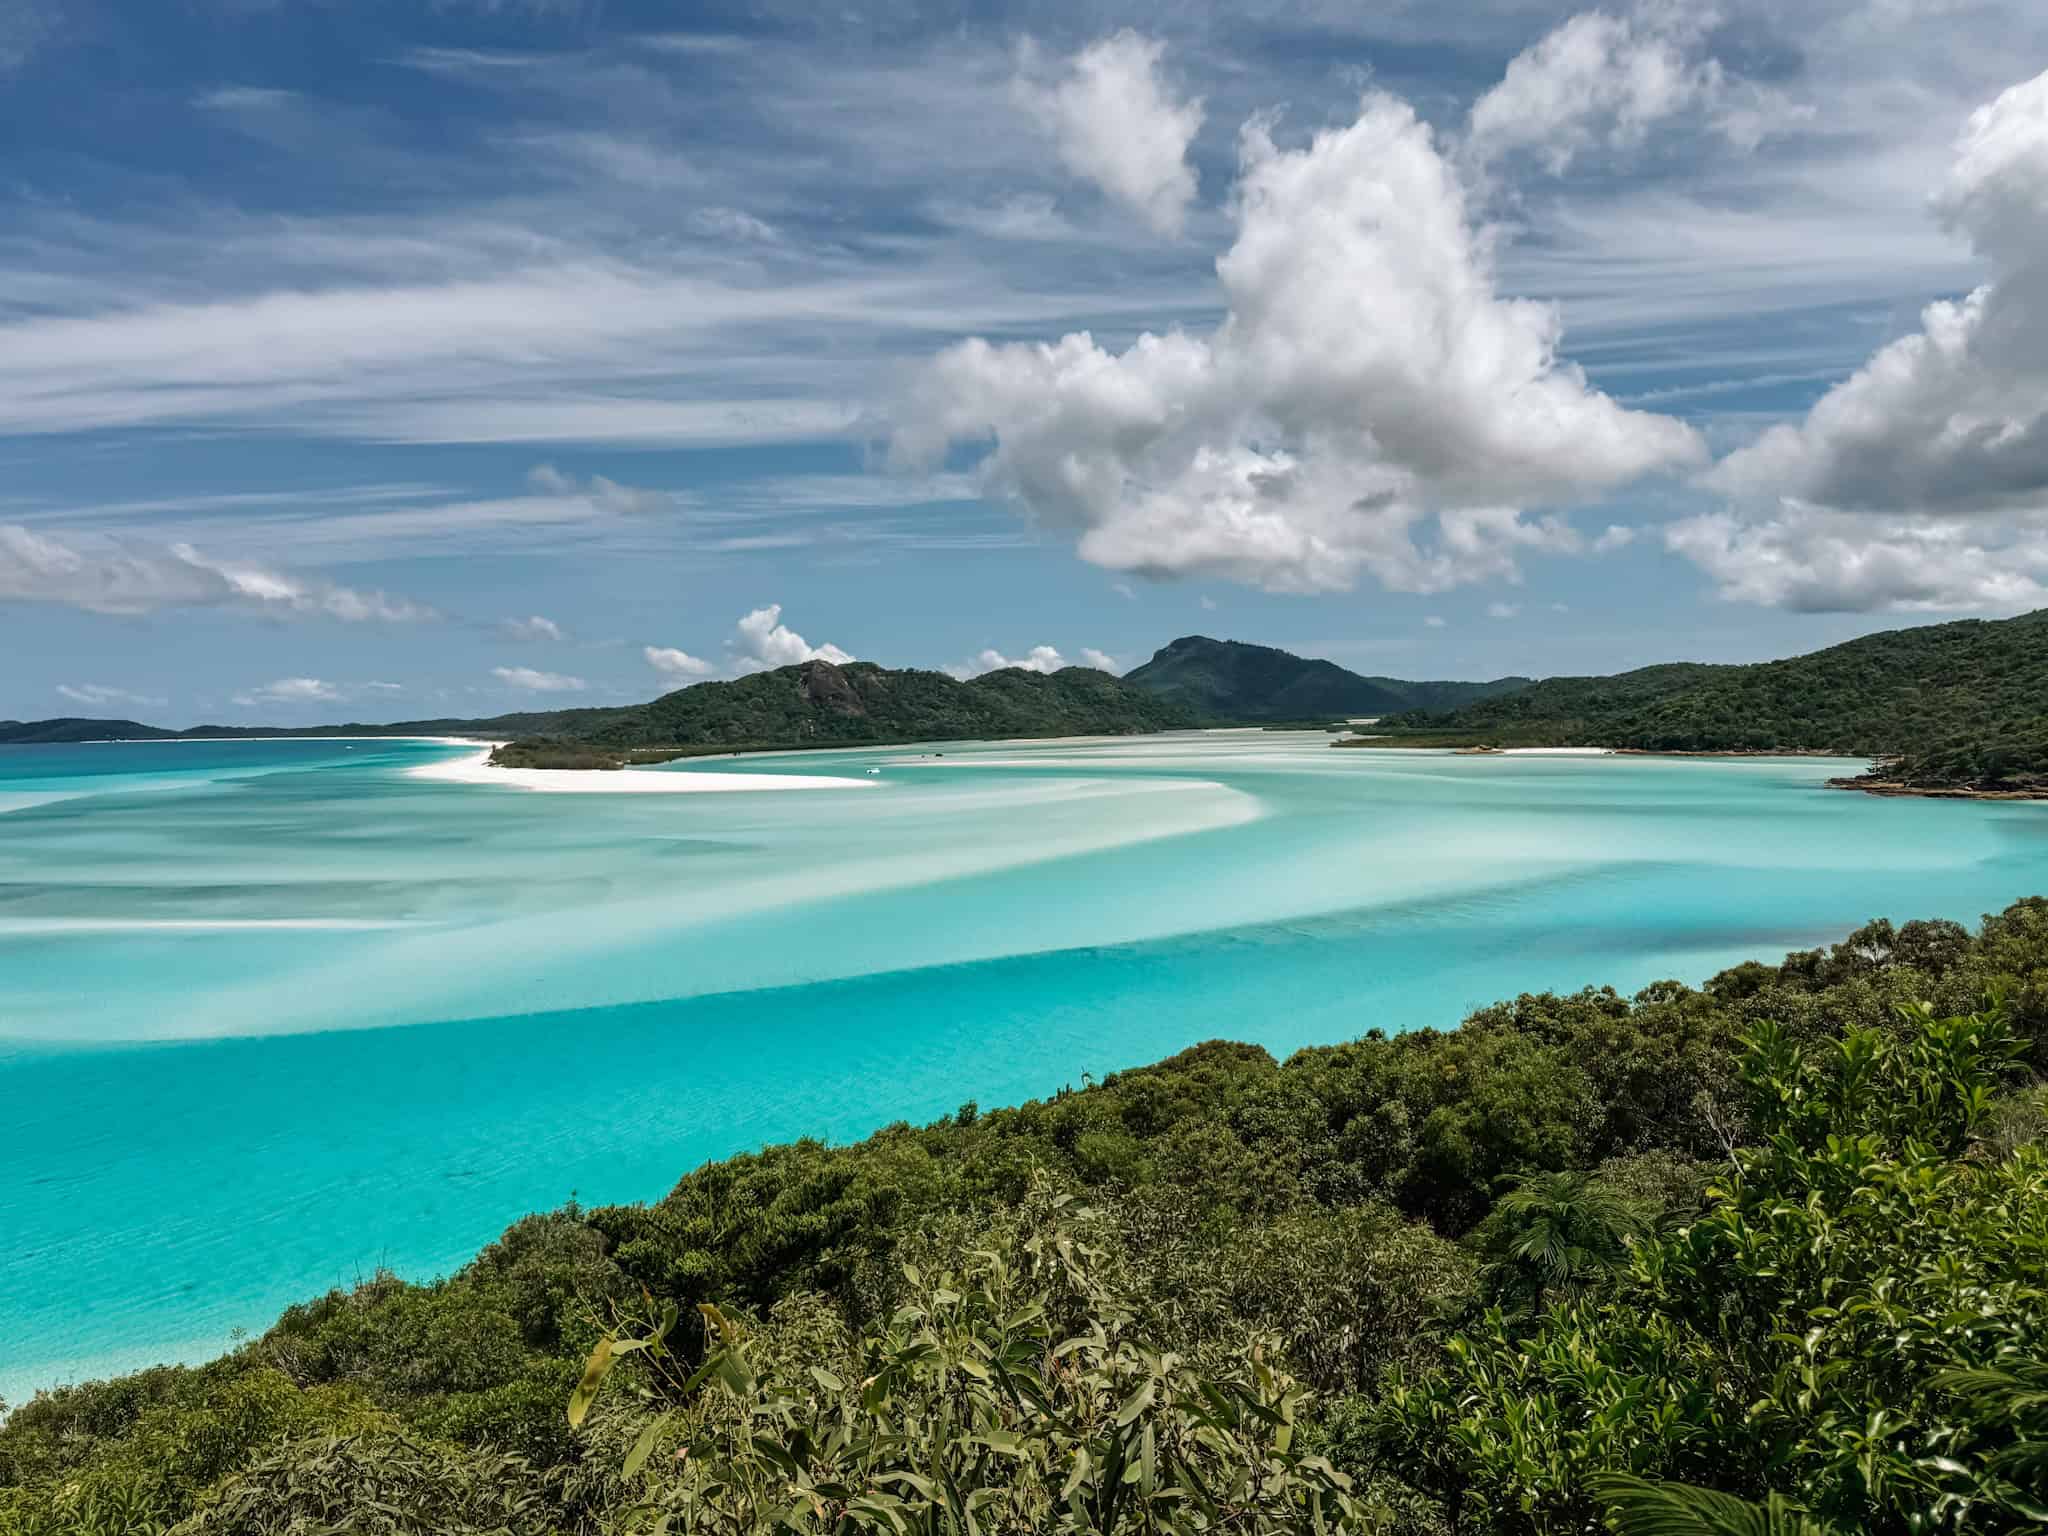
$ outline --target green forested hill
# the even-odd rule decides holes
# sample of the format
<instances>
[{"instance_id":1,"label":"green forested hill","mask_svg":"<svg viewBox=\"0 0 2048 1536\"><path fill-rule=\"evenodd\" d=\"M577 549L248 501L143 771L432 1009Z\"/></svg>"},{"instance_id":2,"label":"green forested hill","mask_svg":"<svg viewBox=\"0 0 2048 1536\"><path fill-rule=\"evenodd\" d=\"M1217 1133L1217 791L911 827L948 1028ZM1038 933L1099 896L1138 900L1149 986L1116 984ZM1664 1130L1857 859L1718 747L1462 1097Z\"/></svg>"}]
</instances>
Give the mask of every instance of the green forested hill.
<instances>
[{"instance_id":1,"label":"green forested hill","mask_svg":"<svg viewBox=\"0 0 2048 1536\"><path fill-rule=\"evenodd\" d=\"M1104 672L1074 666L1049 675L1009 668L963 682L939 672L887 669L871 663L813 661L731 680L693 685L634 708L618 711L585 728L556 734L579 743L622 749L677 747L800 747L975 738L1134 733L1178 728L1196 723L1196 717L1183 707L1133 688Z\"/></svg>"},{"instance_id":2,"label":"green forested hill","mask_svg":"<svg viewBox=\"0 0 2048 1536\"><path fill-rule=\"evenodd\" d=\"M0 721L0 744L9 745L61 744L125 740L173 739L178 734L132 721L69 717L32 721Z\"/></svg>"},{"instance_id":3,"label":"green forested hill","mask_svg":"<svg viewBox=\"0 0 2048 1536\"><path fill-rule=\"evenodd\" d=\"M1447 708L1417 708L1382 719L1382 728L1482 732L1497 731L1523 745L1609 745L1602 737L1616 729L1618 721L1632 725L1661 702L1735 668L1673 662L1607 676L1545 678L1510 694Z\"/></svg>"},{"instance_id":4,"label":"green forested hill","mask_svg":"<svg viewBox=\"0 0 2048 1536\"><path fill-rule=\"evenodd\" d=\"M1478 1011L1456 1030L1368 1036L1286 1059L1220 1041L1017 1108L959 1111L838 1149L805 1140L702 1166L658 1202L528 1216L449 1280L413 1285L387 1275L305 1302L223 1359L44 1394L0 1424L0 1531L10 1536L296 1536L520 1536L655 1529L727 1533L1340 1532L1348 1536L1561 1536L1595 1531L1899 1536L2027 1529L2048 1496L2048 1142L2048 902L2034 899L1967 931L1952 922L1872 923L1832 948L1731 968L1704 985L1527 995ZM1771 1518L1724 1504L1771 1495L1790 1507Z\"/></svg>"},{"instance_id":5,"label":"green forested hill","mask_svg":"<svg viewBox=\"0 0 2048 1536\"><path fill-rule=\"evenodd\" d=\"M1791 659L1746 666L1670 665L1602 678L1551 678L1514 694L1445 712L1405 714L1385 723L1391 727L1527 745L1596 745L1666 751L1798 750L1906 758L1902 772L1929 783L2020 783L2048 771L2048 610L2003 621L1964 621L1879 633Z\"/></svg>"},{"instance_id":6,"label":"green forested hill","mask_svg":"<svg viewBox=\"0 0 2048 1536\"><path fill-rule=\"evenodd\" d=\"M1335 720L1350 716L1383 715L1410 709L1444 709L1524 686L1529 679L1513 677L1486 682L1418 682L1356 674L1325 660L1303 658L1277 648L1187 635L1170 643L1122 679L1128 684L1177 703L1210 720L1232 722Z\"/></svg>"}]
</instances>

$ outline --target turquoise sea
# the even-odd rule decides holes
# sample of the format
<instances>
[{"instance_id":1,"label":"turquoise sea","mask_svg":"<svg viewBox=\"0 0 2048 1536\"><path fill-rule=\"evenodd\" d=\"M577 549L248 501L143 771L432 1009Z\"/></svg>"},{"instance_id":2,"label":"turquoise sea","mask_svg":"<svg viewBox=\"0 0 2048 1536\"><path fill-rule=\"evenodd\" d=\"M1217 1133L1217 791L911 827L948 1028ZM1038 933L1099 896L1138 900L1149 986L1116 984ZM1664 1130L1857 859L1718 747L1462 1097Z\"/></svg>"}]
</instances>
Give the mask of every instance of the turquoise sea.
<instances>
[{"instance_id":1,"label":"turquoise sea","mask_svg":"<svg viewBox=\"0 0 2048 1536\"><path fill-rule=\"evenodd\" d=\"M1822 788L1845 764L1813 760L1722 761L1331 751L1320 734L1200 733L1144 739L873 750L678 766L663 773L844 774L857 784L779 793L552 794L407 776L467 749L421 741L186 743L0 749L0 1397L161 1360L205 1358L295 1300L387 1267L417 1278L453 1268L523 1212L563 1202L650 1199L704 1159L806 1133L849 1139L890 1121L1015 1100L1222 1035L1286 1051L1367 1031L1453 1024L1471 1008L1523 989L1702 978L1730 963L1829 940L1874 915L1976 917L2048 886L2048 806L1873 799Z\"/></svg>"}]
</instances>

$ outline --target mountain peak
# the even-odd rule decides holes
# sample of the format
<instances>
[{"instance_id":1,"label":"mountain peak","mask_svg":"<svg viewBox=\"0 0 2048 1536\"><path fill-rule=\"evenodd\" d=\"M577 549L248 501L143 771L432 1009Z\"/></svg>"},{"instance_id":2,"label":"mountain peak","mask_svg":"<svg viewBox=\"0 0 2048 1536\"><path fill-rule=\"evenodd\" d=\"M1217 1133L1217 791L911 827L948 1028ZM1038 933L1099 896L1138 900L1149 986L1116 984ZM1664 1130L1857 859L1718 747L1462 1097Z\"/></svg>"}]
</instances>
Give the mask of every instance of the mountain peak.
<instances>
[{"instance_id":1,"label":"mountain peak","mask_svg":"<svg viewBox=\"0 0 2048 1536\"><path fill-rule=\"evenodd\" d=\"M1329 720L1394 713L1413 708L1449 708L1524 685L1527 679L1504 679L1489 683L1423 682L1361 676L1326 660L1300 657L1274 647L1188 634L1159 649L1150 661L1124 676L1127 683L1165 697L1216 720L1257 721Z\"/></svg>"}]
</instances>

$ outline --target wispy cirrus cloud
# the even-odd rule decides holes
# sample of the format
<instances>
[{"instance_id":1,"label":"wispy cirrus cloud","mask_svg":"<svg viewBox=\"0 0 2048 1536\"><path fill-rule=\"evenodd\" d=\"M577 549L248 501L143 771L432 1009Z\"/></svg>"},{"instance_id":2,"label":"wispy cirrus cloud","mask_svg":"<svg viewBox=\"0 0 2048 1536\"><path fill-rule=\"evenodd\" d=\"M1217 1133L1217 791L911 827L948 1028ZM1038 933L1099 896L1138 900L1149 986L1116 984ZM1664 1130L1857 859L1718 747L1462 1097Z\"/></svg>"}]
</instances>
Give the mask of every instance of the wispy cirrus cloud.
<instances>
[{"instance_id":1,"label":"wispy cirrus cloud","mask_svg":"<svg viewBox=\"0 0 2048 1536\"><path fill-rule=\"evenodd\" d=\"M222 607L285 617L324 617L348 623L419 621L438 617L430 607L381 592L338 585L247 562L212 557L184 542L165 546L98 536L68 542L16 525L0 524L0 602L52 603L108 614L139 614L167 608Z\"/></svg>"},{"instance_id":2,"label":"wispy cirrus cloud","mask_svg":"<svg viewBox=\"0 0 2048 1536\"><path fill-rule=\"evenodd\" d=\"M523 692L544 693L582 692L590 685L581 677L521 666L492 668L492 676L504 685Z\"/></svg>"},{"instance_id":3,"label":"wispy cirrus cloud","mask_svg":"<svg viewBox=\"0 0 2048 1536\"><path fill-rule=\"evenodd\" d=\"M0 78L22 68L38 48L58 34L60 11L45 0L0 0Z\"/></svg>"},{"instance_id":4,"label":"wispy cirrus cloud","mask_svg":"<svg viewBox=\"0 0 2048 1536\"><path fill-rule=\"evenodd\" d=\"M369 697L386 696L405 692L401 684L379 681L357 682L336 682L309 676L292 676L236 692L231 701L241 708L287 707L348 702Z\"/></svg>"},{"instance_id":5,"label":"wispy cirrus cloud","mask_svg":"<svg viewBox=\"0 0 2048 1536\"><path fill-rule=\"evenodd\" d=\"M265 704L287 704L337 701L341 696L341 689L335 684L314 677L287 677L234 694L234 702L247 708Z\"/></svg>"},{"instance_id":6,"label":"wispy cirrus cloud","mask_svg":"<svg viewBox=\"0 0 2048 1536\"><path fill-rule=\"evenodd\" d=\"M161 707L168 703L167 698L113 686L85 683L81 684L58 684L55 691L61 696L76 703L95 708L118 706Z\"/></svg>"}]
</instances>

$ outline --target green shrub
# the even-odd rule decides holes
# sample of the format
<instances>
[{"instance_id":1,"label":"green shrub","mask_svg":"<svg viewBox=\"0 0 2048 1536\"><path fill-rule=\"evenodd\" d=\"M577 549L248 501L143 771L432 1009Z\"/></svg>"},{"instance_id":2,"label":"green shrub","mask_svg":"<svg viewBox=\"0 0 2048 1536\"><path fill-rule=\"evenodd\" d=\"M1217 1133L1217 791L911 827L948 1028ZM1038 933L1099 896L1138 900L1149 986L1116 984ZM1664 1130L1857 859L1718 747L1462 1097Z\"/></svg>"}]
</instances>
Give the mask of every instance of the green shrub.
<instances>
[{"instance_id":1,"label":"green shrub","mask_svg":"<svg viewBox=\"0 0 2048 1536\"><path fill-rule=\"evenodd\" d=\"M261 1456L175 1529L174 1536L413 1536L550 1536L557 1528L555 1503L530 1465L516 1456L461 1450L388 1432L294 1440Z\"/></svg>"}]
</instances>

